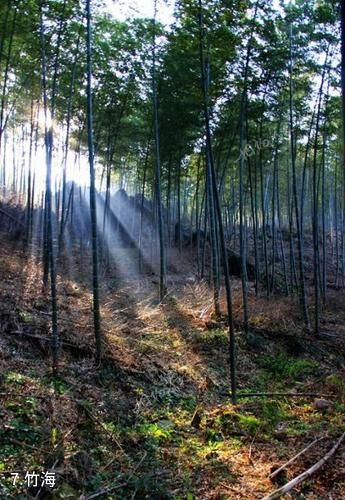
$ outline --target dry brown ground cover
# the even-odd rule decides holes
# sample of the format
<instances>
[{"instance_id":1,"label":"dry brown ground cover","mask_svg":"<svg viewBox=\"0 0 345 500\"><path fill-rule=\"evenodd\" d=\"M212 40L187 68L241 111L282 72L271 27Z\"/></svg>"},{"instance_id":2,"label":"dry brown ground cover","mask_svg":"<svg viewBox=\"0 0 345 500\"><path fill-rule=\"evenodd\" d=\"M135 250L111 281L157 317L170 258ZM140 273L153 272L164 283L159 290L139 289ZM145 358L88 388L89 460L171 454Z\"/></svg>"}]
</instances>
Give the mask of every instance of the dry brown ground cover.
<instances>
[{"instance_id":1,"label":"dry brown ground cover","mask_svg":"<svg viewBox=\"0 0 345 500\"><path fill-rule=\"evenodd\" d=\"M157 284L150 278L119 280L110 276L102 289L103 346L104 362L98 370L93 363L93 340L90 290L85 283L59 276L59 327L61 342L59 376L51 375L49 340L49 293L42 294L42 275L36 259L23 255L18 247L3 238L0 260L0 362L1 369L0 498L11 498L198 499L260 499L277 487L268 477L272 468L285 462L318 436L325 438L288 468L284 481L300 473L324 455L345 428L344 418L345 402L344 360L345 316L342 291L330 290L328 307L323 311L323 337L316 339L303 331L297 305L287 298L258 299L250 292L251 334L247 339L241 331L241 295L239 282L234 282L234 306L237 335L238 383L240 392L300 392L329 394L330 406L324 413L313 409L313 398L266 397L241 399L238 405L231 405L228 390L228 344L226 324L212 317L212 297L207 285L182 276L183 269L170 275L170 293L163 304L157 303ZM323 471L293 490L292 498L319 499L340 499L345 497L345 448L344 444ZM52 468L57 474L57 487L52 491L26 488L22 483L14 487L9 473L15 471L42 471Z\"/></svg>"}]
</instances>

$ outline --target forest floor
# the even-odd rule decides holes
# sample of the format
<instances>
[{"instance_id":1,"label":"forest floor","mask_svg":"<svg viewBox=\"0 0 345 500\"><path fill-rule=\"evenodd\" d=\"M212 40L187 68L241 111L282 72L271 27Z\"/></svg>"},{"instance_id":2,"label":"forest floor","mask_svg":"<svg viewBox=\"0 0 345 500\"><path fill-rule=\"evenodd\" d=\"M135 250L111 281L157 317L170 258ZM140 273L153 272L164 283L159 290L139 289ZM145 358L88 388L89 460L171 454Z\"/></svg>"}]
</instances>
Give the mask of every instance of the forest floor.
<instances>
[{"instance_id":1,"label":"forest floor","mask_svg":"<svg viewBox=\"0 0 345 500\"><path fill-rule=\"evenodd\" d=\"M163 303L157 303L157 285L151 277L122 280L110 276L102 287L103 364L95 368L91 307L92 297L86 283L70 280L63 271L58 278L59 304L59 328L62 341L58 376L52 376L49 343L49 293L42 294L42 275L37 260L24 254L19 246L2 235L0 262L0 475L0 498L141 499L259 499L277 488L279 483L270 481L269 473L317 438L324 438L290 466L279 480L284 482L305 470L326 453L345 429L345 312L343 291L329 290L328 307L323 311L322 336L318 339L303 331L298 305L286 297L256 298L250 290L251 334L246 338L241 330L241 294L239 281L233 281L236 332L238 385L241 392L292 392L326 394L331 405L323 412L313 406L314 397L249 397L232 406L229 396L228 337L225 321L216 321L212 316L212 295L206 285L177 273L170 275L168 295ZM340 499L345 497L345 442L322 471L292 491L292 499ZM25 485L25 471L40 473L53 470L58 480L53 490ZM14 486L14 472L20 473Z\"/></svg>"}]
</instances>

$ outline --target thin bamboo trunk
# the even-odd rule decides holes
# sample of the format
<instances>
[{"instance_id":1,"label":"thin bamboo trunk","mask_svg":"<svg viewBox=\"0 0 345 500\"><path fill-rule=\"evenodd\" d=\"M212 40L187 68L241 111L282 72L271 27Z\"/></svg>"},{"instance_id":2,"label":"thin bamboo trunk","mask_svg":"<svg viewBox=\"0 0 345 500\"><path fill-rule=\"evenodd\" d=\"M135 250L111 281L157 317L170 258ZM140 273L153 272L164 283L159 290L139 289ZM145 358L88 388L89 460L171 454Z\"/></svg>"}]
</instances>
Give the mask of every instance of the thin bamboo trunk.
<instances>
[{"instance_id":1,"label":"thin bamboo trunk","mask_svg":"<svg viewBox=\"0 0 345 500\"><path fill-rule=\"evenodd\" d=\"M91 225L92 247L93 286L93 309L94 329L96 349L96 361L99 365L101 361L101 346L102 342L100 309L99 288L98 263L98 245L97 222L95 182L94 155L93 128L93 110L92 87L92 51L91 47L92 41L91 11L90 6L90 0L86 0L86 8L87 30L86 36L87 54L87 120L88 142L89 161L90 173L90 207Z\"/></svg>"}]
</instances>

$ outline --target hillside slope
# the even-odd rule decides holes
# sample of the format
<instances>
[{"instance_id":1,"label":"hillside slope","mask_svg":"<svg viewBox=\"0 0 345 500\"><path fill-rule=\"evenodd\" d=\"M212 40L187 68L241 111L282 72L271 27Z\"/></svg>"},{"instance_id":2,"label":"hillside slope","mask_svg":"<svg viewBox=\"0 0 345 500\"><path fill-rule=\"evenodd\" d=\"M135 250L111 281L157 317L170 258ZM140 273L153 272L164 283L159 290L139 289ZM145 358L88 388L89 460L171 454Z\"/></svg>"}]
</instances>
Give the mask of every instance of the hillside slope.
<instances>
[{"instance_id":1,"label":"hillside slope","mask_svg":"<svg viewBox=\"0 0 345 500\"><path fill-rule=\"evenodd\" d=\"M212 296L206 284L191 280L185 286L177 273L170 280L170 293L164 304L158 304L156 287L151 278L121 280L109 277L102 289L102 309L104 340L104 361L100 368L94 367L91 307L91 296L85 283L77 283L59 276L59 321L61 340L59 376L51 375L49 341L49 293L42 295L41 271L33 257L26 256L14 242L7 241L4 235L0 263L0 305L1 423L0 436L1 498L31 498L178 499L261 498L278 486L267 478L272 468L286 461L319 436L325 438L288 468L288 477L294 477L324 455L345 428L344 336L345 313L336 295L325 315L324 337L316 340L303 332L297 306L282 298L250 300L252 335L246 340L240 329L240 287L234 282L234 298L237 329L239 388L241 392L293 392L326 394L331 406L322 413L313 406L314 397L280 397L244 398L234 407L228 395L227 331L225 323L212 318ZM345 448L343 444L329 466L296 489L295 498L341 498L345 489ZM27 471L40 473L49 470L56 474L55 488L27 486L24 476ZM19 472L19 478L14 486L12 472Z\"/></svg>"}]
</instances>

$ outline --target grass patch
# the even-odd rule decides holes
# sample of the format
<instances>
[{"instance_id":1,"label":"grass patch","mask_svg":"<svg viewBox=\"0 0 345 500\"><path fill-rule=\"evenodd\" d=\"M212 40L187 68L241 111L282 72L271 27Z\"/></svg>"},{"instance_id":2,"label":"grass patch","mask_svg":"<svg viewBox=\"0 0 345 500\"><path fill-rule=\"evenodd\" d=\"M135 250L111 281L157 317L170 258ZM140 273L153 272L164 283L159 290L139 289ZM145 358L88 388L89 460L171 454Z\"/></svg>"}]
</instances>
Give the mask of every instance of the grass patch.
<instances>
[{"instance_id":1,"label":"grass patch","mask_svg":"<svg viewBox=\"0 0 345 500\"><path fill-rule=\"evenodd\" d=\"M207 330L196 332L191 335L193 343L197 344L206 348L222 348L228 345L229 340L228 337L228 333L226 330L218 329L214 329L210 330Z\"/></svg>"},{"instance_id":2,"label":"grass patch","mask_svg":"<svg viewBox=\"0 0 345 500\"><path fill-rule=\"evenodd\" d=\"M290 357L285 353L279 353L274 356L264 356L258 359L259 366L267 371L278 380L288 379L293 380L303 380L306 376L314 373L317 368L317 363L308 359L298 359Z\"/></svg>"}]
</instances>

